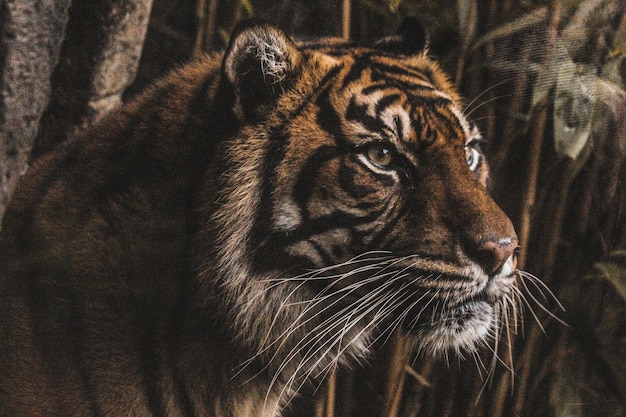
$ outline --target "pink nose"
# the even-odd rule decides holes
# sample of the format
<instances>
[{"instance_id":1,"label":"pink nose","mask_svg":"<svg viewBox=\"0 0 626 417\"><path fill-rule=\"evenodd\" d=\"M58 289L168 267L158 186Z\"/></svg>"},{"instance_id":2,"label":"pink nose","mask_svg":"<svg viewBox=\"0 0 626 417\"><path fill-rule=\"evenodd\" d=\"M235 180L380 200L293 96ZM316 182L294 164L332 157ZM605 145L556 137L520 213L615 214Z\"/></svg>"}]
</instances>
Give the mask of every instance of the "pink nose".
<instances>
[{"instance_id":1,"label":"pink nose","mask_svg":"<svg viewBox=\"0 0 626 417\"><path fill-rule=\"evenodd\" d=\"M478 246L476 255L479 263L485 272L491 275L497 272L512 255L519 244L516 237L509 237L511 238L489 239L484 241Z\"/></svg>"}]
</instances>

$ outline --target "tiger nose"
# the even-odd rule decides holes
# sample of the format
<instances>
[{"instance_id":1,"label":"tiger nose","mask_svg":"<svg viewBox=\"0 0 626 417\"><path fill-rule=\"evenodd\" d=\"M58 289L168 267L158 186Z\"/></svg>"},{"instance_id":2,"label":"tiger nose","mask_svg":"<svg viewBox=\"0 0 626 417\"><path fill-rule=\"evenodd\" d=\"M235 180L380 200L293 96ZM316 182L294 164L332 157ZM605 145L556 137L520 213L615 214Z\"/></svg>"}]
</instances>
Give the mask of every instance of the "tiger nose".
<instances>
[{"instance_id":1,"label":"tiger nose","mask_svg":"<svg viewBox=\"0 0 626 417\"><path fill-rule=\"evenodd\" d=\"M483 239L476 249L476 259L484 271L491 275L497 272L513 254L518 245L518 240L516 236L512 236L507 238L500 238L490 237Z\"/></svg>"}]
</instances>

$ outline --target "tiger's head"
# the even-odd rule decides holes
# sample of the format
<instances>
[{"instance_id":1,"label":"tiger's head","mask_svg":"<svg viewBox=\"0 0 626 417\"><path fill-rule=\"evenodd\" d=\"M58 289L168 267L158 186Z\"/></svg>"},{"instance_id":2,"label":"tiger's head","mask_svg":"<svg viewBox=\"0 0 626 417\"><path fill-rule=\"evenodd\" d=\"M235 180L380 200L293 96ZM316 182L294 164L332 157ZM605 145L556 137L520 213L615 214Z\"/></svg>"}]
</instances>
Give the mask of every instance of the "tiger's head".
<instances>
[{"instance_id":1,"label":"tiger's head","mask_svg":"<svg viewBox=\"0 0 626 417\"><path fill-rule=\"evenodd\" d=\"M216 259L211 270L216 277L200 276L220 287L222 308L232 317L232 326L252 354L251 361L259 359L275 374L284 373L292 386L349 356L361 356L376 338L398 328L415 338L418 348L429 353L470 350L496 333L501 319L515 305L517 236L511 222L488 194L489 169L480 150L480 136L473 124L465 118L461 101L439 66L426 55L424 31L411 17L402 24L397 34L367 48L337 40L296 44L281 31L263 22L239 26L223 58L221 87L239 127L232 137L220 144L218 169L211 173L212 188L207 220L210 225L205 244Z\"/></svg>"}]
</instances>

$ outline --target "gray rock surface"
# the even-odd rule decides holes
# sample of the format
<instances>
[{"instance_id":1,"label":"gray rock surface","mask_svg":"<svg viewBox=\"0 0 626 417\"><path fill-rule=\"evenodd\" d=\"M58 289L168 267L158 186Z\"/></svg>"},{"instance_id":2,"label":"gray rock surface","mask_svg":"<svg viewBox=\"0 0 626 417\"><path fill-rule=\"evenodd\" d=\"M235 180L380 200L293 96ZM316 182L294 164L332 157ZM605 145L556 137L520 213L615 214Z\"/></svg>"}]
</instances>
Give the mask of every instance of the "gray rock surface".
<instances>
[{"instance_id":1,"label":"gray rock surface","mask_svg":"<svg viewBox=\"0 0 626 417\"><path fill-rule=\"evenodd\" d=\"M102 115L121 102L122 93L134 79L140 58L153 0L92 0L90 1L75 1L70 9L70 18L67 26L66 35L58 65L52 77L54 88L50 103L42 118L34 153L38 155L44 153L70 135L90 125Z\"/></svg>"},{"instance_id":2,"label":"gray rock surface","mask_svg":"<svg viewBox=\"0 0 626 417\"><path fill-rule=\"evenodd\" d=\"M50 76L57 62L67 20L70 0L25 1L17 0L0 1L0 220L19 176L25 169L37 130L37 126L41 115L48 103L51 89Z\"/></svg>"},{"instance_id":3,"label":"gray rock surface","mask_svg":"<svg viewBox=\"0 0 626 417\"><path fill-rule=\"evenodd\" d=\"M123 91L133 80L137 69L153 0L32 0L0 0L0 223L19 176L24 172L31 157L43 154L70 135L87 126L120 102Z\"/></svg>"}]
</instances>

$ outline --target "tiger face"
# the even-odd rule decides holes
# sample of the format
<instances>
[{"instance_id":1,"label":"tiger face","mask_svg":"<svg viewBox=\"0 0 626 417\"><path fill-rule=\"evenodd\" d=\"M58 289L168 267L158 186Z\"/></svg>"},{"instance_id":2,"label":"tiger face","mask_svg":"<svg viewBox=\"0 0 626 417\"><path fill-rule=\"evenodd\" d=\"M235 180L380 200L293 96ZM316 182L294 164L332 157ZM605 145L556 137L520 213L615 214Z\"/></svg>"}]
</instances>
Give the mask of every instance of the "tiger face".
<instances>
[{"instance_id":1,"label":"tiger face","mask_svg":"<svg viewBox=\"0 0 626 417\"><path fill-rule=\"evenodd\" d=\"M436 355L452 351L474 351L476 345L497 334L501 319L515 309L516 289L515 251L518 239L509 219L486 193L490 171L479 147L481 140L476 128L465 118L460 100L438 65L425 54L422 28L409 18L401 27L397 35L368 48L335 41L297 45L271 26L255 26L239 29L224 60L223 72L234 88L233 108L244 126L237 138L224 146L230 164L224 175L211 220L214 231L239 230L239 234L217 233L218 270L230 304L224 309L235 308L241 334L245 335L254 357L276 362L274 372L290 371L289 385L297 386L303 379L348 357L362 355L376 339L398 327L415 338L419 350ZM263 172L262 179L252 173Z\"/></svg>"}]
</instances>

